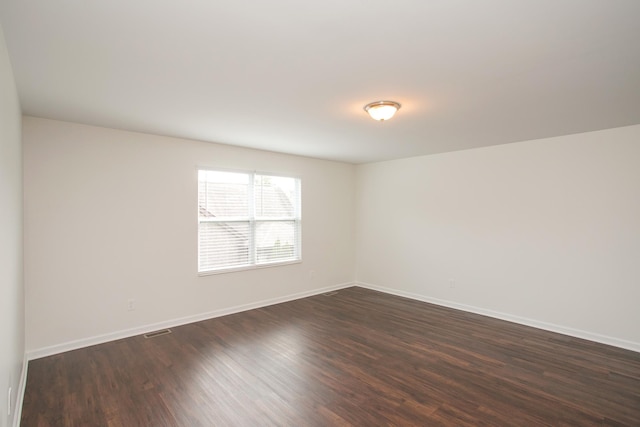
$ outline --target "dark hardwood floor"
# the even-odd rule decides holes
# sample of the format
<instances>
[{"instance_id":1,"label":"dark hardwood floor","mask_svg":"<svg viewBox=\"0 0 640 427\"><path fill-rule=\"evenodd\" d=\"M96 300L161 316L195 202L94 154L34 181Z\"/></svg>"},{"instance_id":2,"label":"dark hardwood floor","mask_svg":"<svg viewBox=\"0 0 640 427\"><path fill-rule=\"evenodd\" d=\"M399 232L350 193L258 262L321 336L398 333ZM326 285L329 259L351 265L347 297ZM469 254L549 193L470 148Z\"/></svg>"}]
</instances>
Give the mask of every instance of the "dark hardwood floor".
<instances>
[{"instance_id":1,"label":"dark hardwood floor","mask_svg":"<svg viewBox=\"0 0 640 427\"><path fill-rule=\"evenodd\" d=\"M355 287L327 296L322 295L174 328L171 334L148 339L138 336L30 361L21 426L346 426L413 425L426 426L640 426L640 353L634 352Z\"/></svg>"}]
</instances>

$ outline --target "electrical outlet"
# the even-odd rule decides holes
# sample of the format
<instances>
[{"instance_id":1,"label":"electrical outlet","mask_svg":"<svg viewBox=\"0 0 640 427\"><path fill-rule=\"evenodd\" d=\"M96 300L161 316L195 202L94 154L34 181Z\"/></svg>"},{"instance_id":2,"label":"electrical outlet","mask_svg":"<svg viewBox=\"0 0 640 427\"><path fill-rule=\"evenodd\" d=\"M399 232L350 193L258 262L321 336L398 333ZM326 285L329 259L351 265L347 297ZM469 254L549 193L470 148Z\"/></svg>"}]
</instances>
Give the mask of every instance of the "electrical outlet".
<instances>
[{"instance_id":1,"label":"electrical outlet","mask_svg":"<svg viewBox=\"0 0 640 427\"><path fill-rule=\"evenodd\" d=\"M453 279L449 279L449 288L455 288L455 280Z\"/></svg>"},{"instance_id":2,"label":"electrical outlet","mask_svg":"<svg viewBox=\"0 0 640 427\"><path fill-rule=\"evenodd\" d=\"M134 299L130 299L129 301L128 299L127 305L128 311L132 311L136 309L136 302Z\"/></svg>"},{"instance_id":3,"label":"electrical outlet","mask_svg":"<svg viewBox=\"0 0 640 427\"><path fill-rule=\"evenodd\" d=\"M315 278L315 272L314 270L310 270L309 273L309 279L312 280Z\"/></svg>"}]
</instances>

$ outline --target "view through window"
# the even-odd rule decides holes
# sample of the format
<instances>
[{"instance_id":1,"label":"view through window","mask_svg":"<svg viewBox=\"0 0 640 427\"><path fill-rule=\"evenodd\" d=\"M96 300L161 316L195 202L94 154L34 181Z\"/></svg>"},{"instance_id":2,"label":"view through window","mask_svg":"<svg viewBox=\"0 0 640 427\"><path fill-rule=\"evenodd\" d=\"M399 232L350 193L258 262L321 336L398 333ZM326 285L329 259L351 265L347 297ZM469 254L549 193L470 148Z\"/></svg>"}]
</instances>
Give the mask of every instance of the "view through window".
<instances>
[{"instance_id":1,"label":"view through window","mask_svg":"<svg viewBox=\"0 0 640 427\"><path fill-rule=\"evenodd\" d=\"M213 272L230 269L238 269L261 265L296 261L301 259L301 184L298 178L286 177L254 173L248 173L207 170L198 170L198 199L199 219L198 240L199 272Z\"/></svg>"}]
</instances>

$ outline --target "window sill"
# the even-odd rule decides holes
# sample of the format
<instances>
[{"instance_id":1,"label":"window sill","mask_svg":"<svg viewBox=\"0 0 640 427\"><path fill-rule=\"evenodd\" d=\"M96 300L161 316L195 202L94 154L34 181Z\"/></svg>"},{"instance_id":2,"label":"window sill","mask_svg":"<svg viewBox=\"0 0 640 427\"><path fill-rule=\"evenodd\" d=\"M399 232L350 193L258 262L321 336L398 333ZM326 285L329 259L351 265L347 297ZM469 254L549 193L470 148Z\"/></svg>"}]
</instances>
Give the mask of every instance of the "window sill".
<instances>
[{"instance_id":1,"label":"window sill","mask_svg":"<svg viewBox=\"0 0 640 427\"><path fill-rule=\"evenodd\" d=\"M287 261L281 262L277 262L265 264L245 266L215 270L204 271L197 274L199 277L206 276L223 274L237 272L241 271L254 270L276 267L298 264L302 263L302 259L297 260Z\"/></svg>"}]
</instances>

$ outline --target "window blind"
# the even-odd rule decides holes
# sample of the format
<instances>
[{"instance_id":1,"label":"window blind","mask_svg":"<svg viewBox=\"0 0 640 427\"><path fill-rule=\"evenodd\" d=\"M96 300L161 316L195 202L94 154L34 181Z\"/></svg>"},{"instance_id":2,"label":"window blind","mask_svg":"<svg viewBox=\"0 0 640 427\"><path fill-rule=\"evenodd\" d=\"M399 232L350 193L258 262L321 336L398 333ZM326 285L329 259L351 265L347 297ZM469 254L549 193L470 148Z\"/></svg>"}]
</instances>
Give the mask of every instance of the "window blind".
<instances>
[{"instance_id":1,"label":"window blind","mask_svg":"<svg viewBox=\"0 0 640 427\"><path fill-rule=\"evenodd\" d=\"M198 272L213 272L226 269L247 268L258 265L295 261L301 259L301 190L300 180L296 178L250 173L245 173L205 170L198 170L198 177L198 246Z\"/></svg>"}]
</instances>

